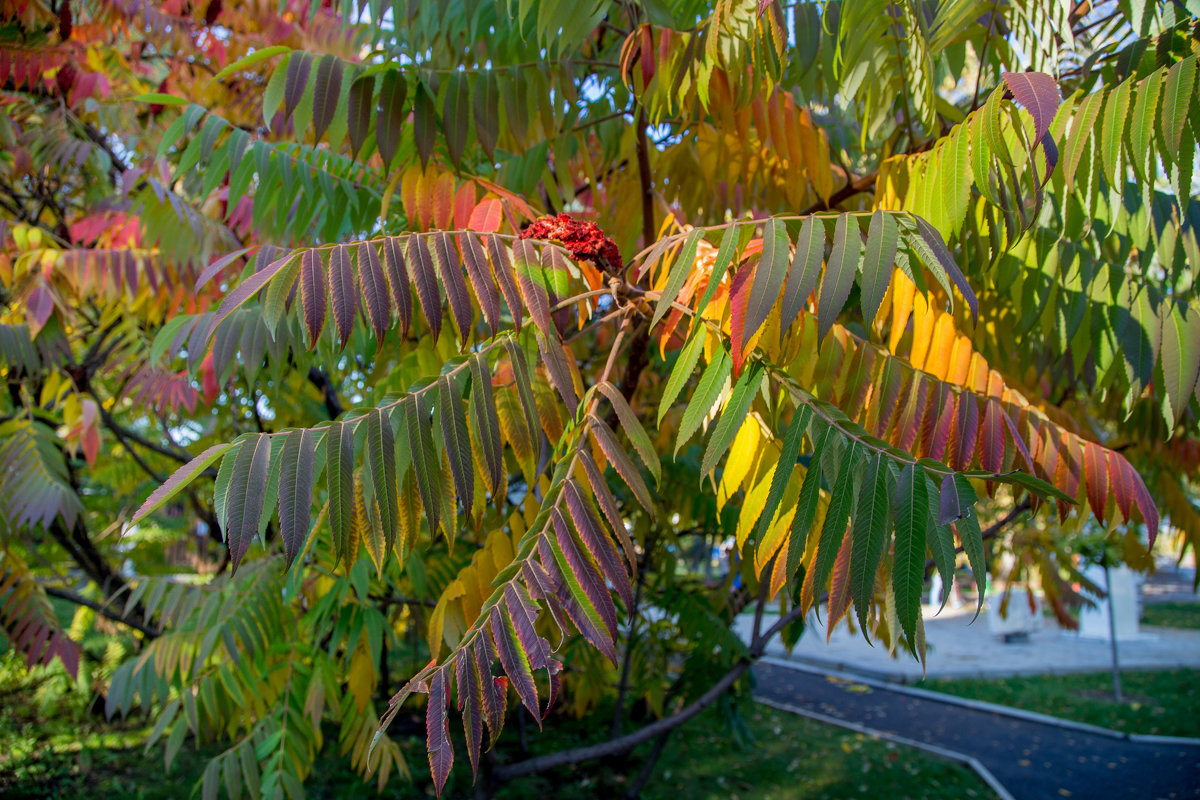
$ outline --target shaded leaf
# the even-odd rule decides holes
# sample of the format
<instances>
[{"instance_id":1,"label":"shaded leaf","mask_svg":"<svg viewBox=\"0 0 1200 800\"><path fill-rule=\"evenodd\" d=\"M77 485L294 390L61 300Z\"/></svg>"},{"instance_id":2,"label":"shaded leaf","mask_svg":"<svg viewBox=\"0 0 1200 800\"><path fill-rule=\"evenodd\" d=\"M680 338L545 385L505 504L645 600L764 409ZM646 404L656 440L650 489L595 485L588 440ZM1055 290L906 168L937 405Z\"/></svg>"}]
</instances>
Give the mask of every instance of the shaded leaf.
<instances>
[{"instance_id":1,"label":"shaded leaf","mask_svg":"<svg viewBox=\"0 0 1200 800\"><path fill-rule=\"evenodd\" d=\"M326 448L326 468L330 527L337 559L341 561L349 551L355 519L354 462L354 426L345 421L332 423L327 430L325 438Z\"/></svg>"},{"instance_id":2,"label":"shaded leaf","mask_svg":"<svg viewBox=\"0 0 1200 800\"><path fill-rule=\"evenodd\" d=\"M919 614L923 589L926 542L931 520L929 506L928 488L923 469L911 463L905 465L901 471L893 504L895 525L895 547L893 579L897 613L901 626L911 641L914 636L917 618Z\"/></svg>"},{"instance_id":3,"label":"shaded leaf","mask_svg":"<svg viewBox=\"0 0 1200 800\"><path fill-rule=\"evenodd\" d=\"M764 226L761 257L755 269L747 307L743 341L749 341L766 319L783 286L789 263L789 241L785 224L776 218L770 218Z\"/></svg>"},{"instance_id":4,"label":"shaded leaf","mask_svg":"<svg viewBox=\"0 0 1200 800\"><path fill-rule=\"evenodd\" d=\"M302 550L308 535L314 477L315 438L310 430L302 429L289 432L286 436L281 457L282 468L279 501L280 532L288 565L291 565L298 553Z\"/></svg>"},{"instance_id":5,"label":"shaded leaf","mask_svg":"<svg viewBox=\"0 0 1200 800\"><path fill-rule=\"evenodd\" d=\"M898 236L898 227L892 214L878 210L872 215L862 268L861 297L861 305L864 321L869 325L874 321L885 296L895 262Z\"/></svg>"},{"instance_id":6,"label":"shaded leaf","mask_svg":"<svg viewBox=\"0 0 1200 800\"><path fill-rule=\"evenodd\" d=\"M818 343L823 341L836 320L848 297L856 275L861 252L860 233L855 222L855 229L850 232L851 216L843 214L837 219L833 249L822 280L818 306Z\"/></svg>"}]
</instances>

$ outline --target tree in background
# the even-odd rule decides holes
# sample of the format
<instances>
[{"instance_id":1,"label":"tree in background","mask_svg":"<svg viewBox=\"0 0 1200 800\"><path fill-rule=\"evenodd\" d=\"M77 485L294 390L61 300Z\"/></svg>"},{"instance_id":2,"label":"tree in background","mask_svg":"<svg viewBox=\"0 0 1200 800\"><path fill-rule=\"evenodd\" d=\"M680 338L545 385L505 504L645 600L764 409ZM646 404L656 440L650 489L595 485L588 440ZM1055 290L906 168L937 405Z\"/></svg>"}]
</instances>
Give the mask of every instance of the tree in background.
<instances>
[{"instance_id":1,"label":"tree in background","mask_svg":"<svg viewBox=\"0 0 1200 800\"><path fill-rule=\"evenodd\" d=\"M168 766L186 740L225 742L203 775L204 795L297 796L319 750L331 745L380 786L406 766L400 741L420 735L440 794L459 746L483 795L515 777L653 746L631 775L636 795L671 730L730 694L776 634L793 645L814 606L890 649L926 657L920 607L925 577L935 569L949 585L962 553L983 599L990 547L1012 554L1004 583L1036 578L1062 621L1078 602L1075 547L1102 527L1126 563L1147 569L1162 507L1182 549L1196 546L1200 336L1194 160L1200 124L1193 11L1185 3L951 2L471 2L440 4L45 2L0 2L0 214L0 364L8 391L0 402L0 625L26 659L86 671L111 714L152 713ZM608 732L602 743L530 758L493 747L507 717L543 719L556 705ZM121 645L83 654L48 611L48 593L123 625ZM180 579L215 567L186 553L199 521L222 546L212 579ZM713 577L709 552L728 537L731 568ZM748 643L732 630L743 609L754 618Z\"/></svg>"}]
</instances>

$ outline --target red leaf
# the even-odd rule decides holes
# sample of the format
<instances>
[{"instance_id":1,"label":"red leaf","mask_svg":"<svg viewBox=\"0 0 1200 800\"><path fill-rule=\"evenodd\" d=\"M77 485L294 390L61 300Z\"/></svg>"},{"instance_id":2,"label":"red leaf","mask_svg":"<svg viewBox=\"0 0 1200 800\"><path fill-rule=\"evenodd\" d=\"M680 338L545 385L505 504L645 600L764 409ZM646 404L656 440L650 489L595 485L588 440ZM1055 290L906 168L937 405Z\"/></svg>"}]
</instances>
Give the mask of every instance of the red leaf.
<instances>
[{"instance_id":1,"label":"red leaf","mask_svg":"<svg viewBox=\"0 0 1200 800\"><path fill-rule=\"evenodd\" d=\"M502 217L502 203L496 198L486 198L472 209L467 227L468 229L483 232L492 233L499 230Z\"/></svg>"},{"instance_id":2,"label":"red leaf","mask_svg":"<svg viewBox=\"0 0 1200 800\"><path fill-rule=\"evenodd\" d=\"M910 384L904 409L897 421L893 435L894 444L911 453L920 435L927 409L929 388L926 380L921 373L914 373Z\"/></svg>"},{"instance_id":3,"label":"red leaf","mask_svg":"<svg viewBox=\"0 0 1200 800\"><path fill-rule=\"evenodd\" d=\"M511 618L501 611L500 605L491 610L490 630L504 670L511 680L519 698L533 716L538 717L538 699L529 661L527 656L518 643Z\"/></svg>"},{"instance_id":4,"label":"red leaf","mask_svg":"<svg viewBox=\"0 0 1200 800\"><path fill-rule=\"evenodd\" d=\"M1018 451L1022 457L1030 474L1036 475L1037 471L1035 467L1035 462L1028 449L1025 441L1016 424L1003 409L999 410L1002 418Z\"/></svg>"},{"instance_id":5,"label":"red leaf","mask_svg":"<svg viewBox=\"0 0 1200 800\"><path fill-rule=\"evenodd\" d=\"M475 206L475 185L470 182L464 182L456 191L454 199L454 226L459 229L470 229L470 222Z\"/></svg>"},{"instance_id":6,"label":"red leaf","mask_svg":"<svg viewBox=\"0 0 1200 800\"><path fill-rule=\"evenodd\" d=\"M991 472L1000 472L1003 468L1005 451L1004 442L1004 423L1002 419L1003 412L998 403L995 399L987 399L985 409L980 454L980 461L982 468Z\"/></svg>"},{"instance_id":7,"label":"red leaf","mask_svg":"<svg viewBox=\"0 0 1200 800\"><path fill-rule=\"evenodd\" d=\"M1109 450L1106 455L1113 496L1125 522L1129 522L1135 497L1134 483L1131 475L1132 469L1120 455L1113 451Z\"/></svg>"},{"instance_id":8,"label":"red leaf","mask_svg":"<svg viewBox=\"0 0 1200 800\"><path fill-rule=\"evenodd\" d=\"M516 266L517 279L525 304L540 332L547 337L557 338L557 332L553 325L550 313L549 296L546 288L542 282L542 269L535 245L531 241L519 240L513 243L513 256Z\"/></svg>"},{"instance_id":9,"label":"red leaf","mask_svg":"<svg viewBox=\"0 0 1200 800\"><path fill-rule=\"evenodd\" d=\"M457 258L457 250L453 245L449 234L439 231L433 235L439 271L448 299L455 325L458 330L461 343L464 347L470 339L473 317L472 305L466 287L462 269Z\"/></svg>"},{"instance_id":10,"label":"red leaf","mask_svg":"<svg viewBox=\"0 0 1200 800\"><path fill-rule=\"evenodd\" d=\"M1002 77L1016 101L1032 115L1035 125L1035 131L1032 140L1035 144L1041 140L1048 130L1061 101L1058 85L1050 75L1038 72L1027 72L1021 73L1003 72Z\"/></svg>"},{"instance_id":11,"label":"red leaf","mask_svg":"<svg viewBox=\"0 0 1200 800\"><path fill-rule=\"evenodd\" d=\"M333 315L338 332L340 344L344 350L353 327L353 320L359 304L357 287L355 283L348 248L344 245L339 245L331 251L329 267Z\"/></svg>"},{"instance_id":12,"label":"red leaf","mask_svg":"<svg viewBox=\"0 0 1200 800\"><path fill-rule=\"evenodd\" d=\"M323 327L326 314L326 289L324 271L320 252L315 249L309 249L301 257L300 291L306 327L309 334L309 345L310 349L315 345Z\"/></svg>"},{"instance_id":13,"label":"red leaf","mask_svg":"<svg viewBox=\"0 0 1200 800\"><path fill-rule=\"evenodd\" d=\"M442 309L433 260L428 244L424 236L412 236L409 240L409 257L413 266L413 275L418 297L423 313L436 341L440 334L442 319Z\"/></svg>"},{"instance_id":14,"label":"red leaf","mask_svg":"<svg viewBox=\"0 0 1200 800\"><path fill-rule=\"evenodd\" d=\"M637 559L635 550L614 497L588 450L583 448L580 452L580 459L583 463L587 477L598 503L616 536L620 542L628 565L635 577L637 573Z\"/></svg>"},{"instance_id":15,"label":"red leaf","mask_svg":"<svg viewBox=\"0 0 1200 800\"><path fill-rule=\"evenodd\" d=\"M1109 480L1104 449L1093 442L1088 441L1084 443L1083 451L1086 480L1086 489L1089 504L1098 521L1103 522L1107 501Z\"/></svg>"},{"instance_id":16,"label":"red leaf","mask_svg":"<svg viewBox=\"0 0 1200 800\"><path fill-rule=\"evenodd\" d=\"M522 326L523 316L521 298L514 279L512 264L507 249L499 236L491 235L486 238L488 252L493 272L497 279L502 293L514 322L515 329L519 333Z\"/></svg>"},{"instance_id":17,"label":"red leaf","mask_svg":"<svg viewBox=\"0 0 1200 800\"><path fill-rule=\"evenodd\" d=\"M389 237L383 244L384 261L391 294L399 315L403 336L407 335L412 319L412 300L409 276L400 239L396 237Z\"/></svg>"},{"instance_id":18,"label":"red leaf","mask_svg":"<svg viewBox=\"0 0 1200 800\"><path fill-rule=\"evenodd\" d=\"M944 458L957 414L957 407L959 399L943 385L941 389L942 400L940 404L934 404L933 409L935 409L940 405L941 411L933 428L926 452L927 457L940 461Z\"/></svg>"},{"instance_id":19,"label":"red leaf","mask_svg":"<svg viewBox=\"0 0 1200 800\"><path fill-rule=\"evenodd\" d=\"M490 733L489 746L495 743L502 729L506 707L507 691L506 684L501 692L496 691L496 682L492 679L491 668L492 658L488 652L486 634L480 634L477 638L472 651L482 688L482 697L483 717Z\"/></svg>"},{"instance_id":20,"label":"red leaf","mask_svg":"<svg viewBox=\"0 0 1200 800\"><path fill-rule=\"evenodd\" d=\"M1152 549L1155 543L1159 527L1159 519L1156 507L1141 477L1127 464L1127 469L1133 480L1136 504L1146 523L1148 531L1148 548Z\"/></svg>"},{"instance_id":21,"label":"red leaf","mask_svg":"<svg viewBox=\"0 0 1200 800\"><path fill-rule=\"evenodd\" d=\"M378 254L372 243L362 243L358 249L357 258L359 281L362 293L365 319L370 323L378 341L382 341L391 322L391 308L389 302L387 281L384 275Z\"/></svg>"},{"instance_id":22,"label":"red leaf","mask_svg":"<svg viewBox=\"0 0 1200 800\"><path fill-rule=\"evenodd\" d=\"M435 671L430 682L426 721L428 759L435 784L436 793L440 797L454 760L453 746L449 736L449 725L446 711L449 699L444 668Z\"/></svg>"},{"instance_id":23,"label":"red leaf","mask_svg":"<svg viewBox=\"0 0 1200 800\"><path fill-rule=\"evenodd\" d=\"M458 706L462 712L464 733L473 775L477 775L479 754L481 749L484 710L483 705L483 687L480 672L473 654L469 649L458 653L455 661L458 692Z\"/></svg>"},{"instance_id":24,"label":"red leaf","mask_svg":"<svg viewBox=\"0 0 1200 800\"><path fill-rule=\"evenodd\" d=\"M954 427L954 446L952 450L952 467L958 470L964 470L969 468L974 457L978 437L979 419L978 402L974 395L964 392L958 397L956 420Z\"/></svg>"},{"instance_id":25,"label":"red leaf","mask_svg":"<svg viewBox=\"0 0 1200 800\"><path fill-rule=\"evenodd\" d=\"M613 541L605 534L576 482L568 477L564 490L569 513L584 544L599 564L604 575L620 595L627 609L632 608L632 588L628 574L620 561L620 556Z\"/></svg>"},{"instance_id":26,"label":"red leaf","mask_svg":"<svg viewBox=\"0 0 1200 800\"><path fill-rule=\"evenodd\" d=\"M492 335L501 329L501 320L498 290L490 273L486 256L477 237L469 233L459 235L459 244L467 272L484 317Z\"/></svg>"}]
</instances>

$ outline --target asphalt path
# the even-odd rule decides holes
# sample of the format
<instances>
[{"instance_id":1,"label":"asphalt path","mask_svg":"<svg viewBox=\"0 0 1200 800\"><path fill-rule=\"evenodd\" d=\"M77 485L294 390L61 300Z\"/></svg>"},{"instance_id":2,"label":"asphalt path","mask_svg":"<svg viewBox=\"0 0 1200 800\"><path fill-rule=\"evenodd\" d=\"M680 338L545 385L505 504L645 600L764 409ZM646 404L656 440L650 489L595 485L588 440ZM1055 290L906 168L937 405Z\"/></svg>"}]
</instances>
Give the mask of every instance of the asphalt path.
<instances>
[{"instance_id":1,"label":"asphalt path","mask_svg":"<svg viewBox=\"0 0 1200 800\"><path fill-rule=\"evenodd\" d=\"M795 707L881 732L936 746L977 759L1016 800L1070 797L1141 800L1200 798L1200 745L1129 740L966 707L763 662L753 668L757 679L755 695L779 705Z\"/></svg>"}]
</instances>

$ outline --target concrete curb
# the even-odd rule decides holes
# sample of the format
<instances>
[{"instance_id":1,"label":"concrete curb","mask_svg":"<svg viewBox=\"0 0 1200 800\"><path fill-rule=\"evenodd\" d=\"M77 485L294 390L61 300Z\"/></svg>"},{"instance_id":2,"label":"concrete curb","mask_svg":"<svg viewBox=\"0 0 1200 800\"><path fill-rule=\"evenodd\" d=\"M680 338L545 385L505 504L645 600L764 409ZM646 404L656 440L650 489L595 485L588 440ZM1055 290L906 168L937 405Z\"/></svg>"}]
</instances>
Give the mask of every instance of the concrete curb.
<instances>
[{"instance_id":1,"label":"concrete curb","mask_svg":"<svg viewBox=\"0 0 1200 800\"><path fill-rule=\"evenodd\" d=\"M837 670L870 677L891 685L906 685L923 680L919 675L873 669L837 659L798 654L786 656L781 649L774 649L774 657L796 664L807 664L824 671ZM1111 668L1108 664L1084 668L1059 669L1052 666L1020 667L1001 670L990 670L985 673L971 669L942 670L936 675L929 675L928 679L948 680L971 679L997 679L1015 677L1026 677L1046 675L1070 675L1106 672ZM1123 665L1123 669L1146 671L1162 671L1200 668L1196 662L1174 661L1151 664L1136 664Z\"/></svg>"},{"instance_id":2,"label":"concrete curb","mask_svg":"<svg viewBox=\"0 0 1200 800\"><path fill-rule=\"evenodd\" d=\"M792 660L787 660L768 656L760 661L776 666L819 675L827 675L897 693L994 714L1038 723L1066 730L1074 730L1121 740L1151 743L1176 744L1200 747L1200 738L1132 734L1029 711L913 687L880 679L845 669L834 670Z\"/></svg>"},{"instance_id":3,"label":"concrete curb","mask_svg":"<svg viewBox=\"0 0 1200 800\"><path fill-rule=\"evenodd\" d=\"M974 771L984 783L992 789L1000 800L1016 800L985 766L973 757L937 746L877 730L852 722L831 717L791 705L762 698L754 697L755 702L782 711L812 719L816 721L846 729L923 751L944 759L965 765Z\"/></svg>"}]
</instances>

